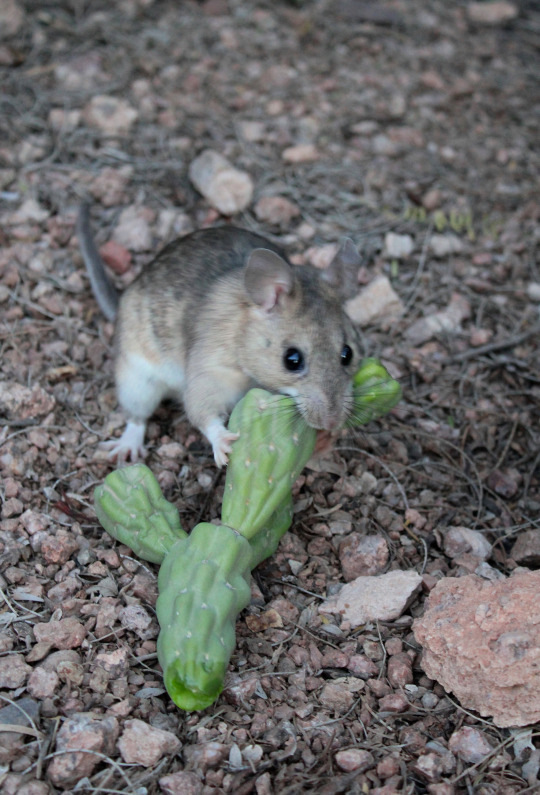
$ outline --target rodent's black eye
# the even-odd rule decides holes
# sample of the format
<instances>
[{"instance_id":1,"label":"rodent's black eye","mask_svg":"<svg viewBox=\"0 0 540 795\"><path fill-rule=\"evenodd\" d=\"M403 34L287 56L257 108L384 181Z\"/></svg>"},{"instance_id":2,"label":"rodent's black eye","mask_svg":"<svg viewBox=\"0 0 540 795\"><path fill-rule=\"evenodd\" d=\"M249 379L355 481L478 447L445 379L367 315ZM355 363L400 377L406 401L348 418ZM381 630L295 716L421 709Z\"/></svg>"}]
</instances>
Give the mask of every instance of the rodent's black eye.
<instances>
[{"instance_id":1,"label":"rodent's black eye","mask_svg":"<svg viewBox=\"0 0 540 795\"><path fill-rule=\"evenodd\" d=\"M296 348L289 348L284 352L283 362L286 369L292 372L298 372L303 370L305 366L305 361L303 353Z\"/></svg>"},{"instance_id":2,"label":"rodent's black eye","mask_svg":"<svg viewBox=\"0 0 540 795\"><path fill-rule=\"evenodd\" d=\"M351 363L353 356L353 352L350 346L345 344L342 349L341 354L341 362L343 366L347 366Z\"/></svg>"}]
</instances>

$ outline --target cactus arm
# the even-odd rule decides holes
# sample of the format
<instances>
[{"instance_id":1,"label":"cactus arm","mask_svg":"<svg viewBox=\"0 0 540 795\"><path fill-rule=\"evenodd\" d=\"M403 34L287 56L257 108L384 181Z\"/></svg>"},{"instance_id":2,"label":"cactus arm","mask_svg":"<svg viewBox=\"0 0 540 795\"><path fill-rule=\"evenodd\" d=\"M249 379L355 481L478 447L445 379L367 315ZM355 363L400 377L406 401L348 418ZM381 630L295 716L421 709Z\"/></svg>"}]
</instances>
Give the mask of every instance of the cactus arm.
<instances>
[{"instance_id":1,"label":"cactus arm","mask_svg":"<svg viewBox=\"0 0 540 795\"><path fill-rule=\"evenodd\" d=\"M252 555L249 541L230 527L201 523L193 529L188 539L179 541L170 549L160 569L158 580L159 594L156 609L161 629L157 645L158 658L163 670L166 689L176 705L185 710L201 710L212 704L223 688L225 674L235 643L235 624L238 613L250 602L250 578Z\"/></svg>"},{"instance_id":2,"label":"cactus arm","mask_svg":"<svg viewBox=\"0 0 540 795\"><path fill-rule=\"evenodd\" d=\"M130 547L140 557L153 563L161 563L169 550L178 539L187 537L180 524L178 510L162 494L159 484L150 469L144 465L138 464L111 472L105 479L104 483L96 488L94 494L94 501L97 517L102 525L114 538Z\"/></svg>"}]
</instances>

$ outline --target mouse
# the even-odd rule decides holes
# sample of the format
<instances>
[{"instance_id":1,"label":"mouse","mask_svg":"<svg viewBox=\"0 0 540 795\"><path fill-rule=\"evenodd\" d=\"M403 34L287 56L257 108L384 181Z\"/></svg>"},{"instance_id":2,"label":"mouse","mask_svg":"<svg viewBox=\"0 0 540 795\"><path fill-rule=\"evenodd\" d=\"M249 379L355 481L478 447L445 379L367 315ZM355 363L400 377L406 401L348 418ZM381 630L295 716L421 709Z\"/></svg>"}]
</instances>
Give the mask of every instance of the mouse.
<instances>
[{"instance_id":1,"label":"mouse","mask_svg":"<svg viewBox=\"0 0 540 795\"><path fill-rule=\"evenodd\" d=\"M233 406L254 386L291 397L306 423L317 430L334 431L343 425L353 410L352 379L361 361L359 334L344 310L344 301L355 293L360 255L352 240L346 237L327 269L291 265L282 249L259 234L229 225L205 228L168 243L143 269L126 289L118 292L108 274L91 232L89 203L81 205L77 222L77 237L94 295L104 316L115 323L114 374L118 401L127 421L121 437L104 443L111 460L136 462L146 457L145 438L146 424L163 399L182 400L189 422L201 431L211 445L216 466L225 466L236 436L224 425Z\"/></svg>"}]
</instances>

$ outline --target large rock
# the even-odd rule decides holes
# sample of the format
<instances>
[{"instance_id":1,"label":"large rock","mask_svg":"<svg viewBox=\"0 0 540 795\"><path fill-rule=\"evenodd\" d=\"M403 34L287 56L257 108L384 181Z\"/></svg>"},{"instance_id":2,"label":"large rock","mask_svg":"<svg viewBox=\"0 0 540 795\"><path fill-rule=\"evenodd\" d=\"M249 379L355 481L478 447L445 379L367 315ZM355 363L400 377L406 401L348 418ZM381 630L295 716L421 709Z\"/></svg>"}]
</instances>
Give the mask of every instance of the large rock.
<instances>
[{"instance_id":1,"label":"large rock","mask_svg":"<svg viewBox=\"0 0 540 795\"><path fill-rule=\"evenodd\" d=\"M128 764L141 765L145 767L151 767L157 764L162 757L167 754L176 754L181 746L180 740L172 733L152 726L138 719L126 721L123 733L118 741L118 748L123 759Z\"/></svg>"},{"instance_id":2,"label":"large rock","mask_svg":"<svg viewBox=\"0 0 540 795\"><path fill-rule=\"evenodd\" d=\"M387 321L397 318L404 310L403 304L386 276L382 275L376 277L355 297L346 302L346 312L354 322L364 326L376 321Z\"/></svg>"},{"instance_id":3,"label":"large rock","mask_svg":"<svg viewBox=\"0 0 540 795\"><path fill-rule=\"evenodd\" d=\"M209 204L224 215L233 215L245 209L250 203L254 188L252 179L248 174L233 167L226 158L219 153L212 150L205 150L190 164L189 171L190 180L200 193L205 197Z\"/></svg>"},{"instance_id":4,"label":"large rock","mask_svg":"<svg viewBox=\"0 0 540 795\"><path fill-rule=\"evenodd\" d=\"M84 713L75 716L65 721L58 732L56 739L56 752L64 752L53 757L48 769L48 775L55 786L66 790L82 778L92 775L94 768L102 762L104 756L111 755L119 731L118 724L114 717L98 718L89 713Z\"/></svg>"},{"instance_id":5,"label":"large rock","mask_svg":"<svg viewBox=\"0 0 540 795\"><path fill-rule=\"evenodd\" d=\"M370 621L381 620L390 621L399 617L410 603L422 585L422 578L414 571L402 571L394 570L378 576L361 576L344 586L337 595L326 600L319 608L320 613L338 613L355 628Z\"/></svg>"},{"instance_id":6,"label":"large rock","mask_svg":"<svg viewBox=\"0 0 540 795\"><path fill-rule=\"evenodd\" d=\"M540 585L540 571L529 572L519 571L503 581L486 581L475 575L440 580L430 594L424 616L414 622L415 638L424 648L422 665L428 676L456 695L466 709L474 709L484 716L492 716L496 726L525 726L540 720L540 614L537 608Z\"/></svg>"}]
</instances>

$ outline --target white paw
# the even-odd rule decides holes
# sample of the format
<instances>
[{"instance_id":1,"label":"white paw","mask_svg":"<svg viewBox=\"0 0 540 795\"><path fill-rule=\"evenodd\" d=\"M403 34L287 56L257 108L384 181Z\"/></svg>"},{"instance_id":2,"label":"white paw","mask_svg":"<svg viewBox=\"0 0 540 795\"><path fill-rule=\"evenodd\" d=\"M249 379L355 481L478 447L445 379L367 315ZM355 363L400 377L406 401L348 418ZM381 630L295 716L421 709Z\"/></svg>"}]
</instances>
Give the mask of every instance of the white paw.
<instances>
[{"instance_id":1,"label":"white paw","mask_svg":"<svg viewBox=\"0 0 540 795\"><path fill-rule=\"evenodd\" d=\"M228 455L231 451L233 442L239 438L239 434L228 431L220 420L214 420L207 428L205 434L211 443L216 465L220 468L228 463Z\"/></svg>"},{"instance_id":2,"label":"white paw","mask_svg":"<svg viewBox=\"0 0 540 795\"><path fill-rule=\"evenodd\" d=\"M115 460L119 466L124 465L129 459L133 464L143 459L147 456L147 451L144 445L145 423L136 423L129 421L122 435L119 439L114 439L107 442L103 442L100 446L103 450L107 451L107 457L111 460Z\"/></svg>"}]
</instances>

